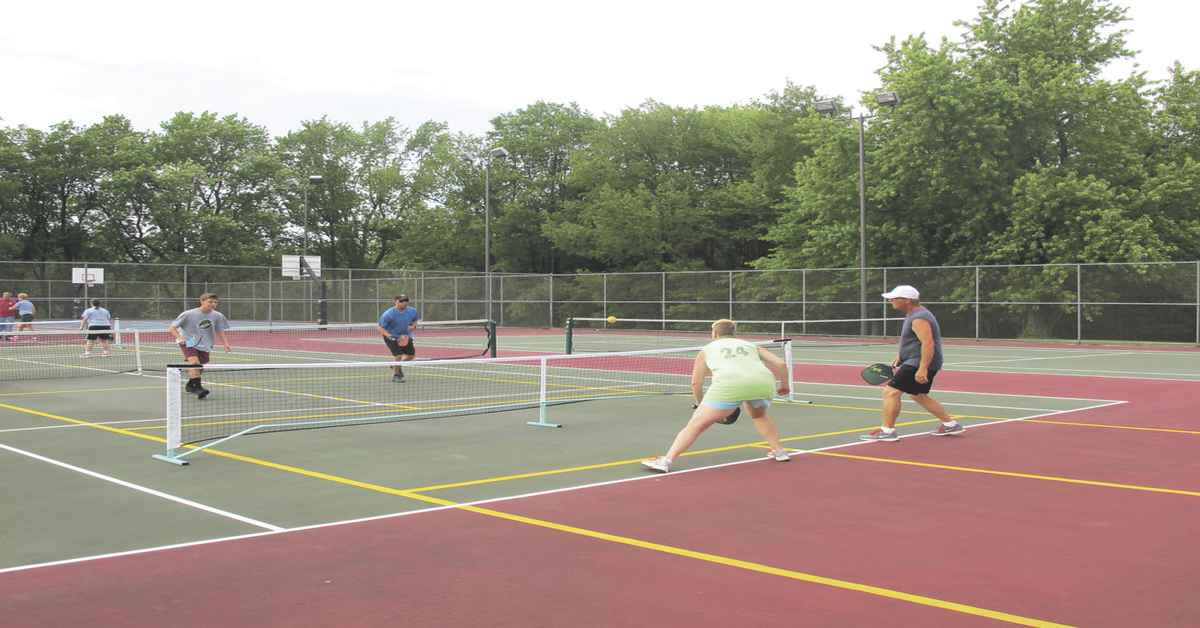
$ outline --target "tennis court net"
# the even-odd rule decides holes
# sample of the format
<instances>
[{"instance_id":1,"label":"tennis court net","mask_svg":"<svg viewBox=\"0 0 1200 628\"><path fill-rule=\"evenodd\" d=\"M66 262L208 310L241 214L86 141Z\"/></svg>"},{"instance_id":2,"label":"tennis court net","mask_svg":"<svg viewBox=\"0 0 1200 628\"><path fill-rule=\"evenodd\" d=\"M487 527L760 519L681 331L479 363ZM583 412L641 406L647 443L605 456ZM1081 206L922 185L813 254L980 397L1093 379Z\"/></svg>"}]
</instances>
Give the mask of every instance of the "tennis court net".
<instances>
[{"instance_id":1,"label":"tennis court net","mask_svg":"<svg viewBox=\"0 0 1200 628\"><path fill-rule=\"evenodd\" d=\"M701 347L594 354L397 362L362 362L315 364L210 364L201 370L201 386L209 393L203 397L184 388L193 370L180 364L167 370L166 409L169 451L155 457L180 464L194 452L235 437L253 434L343 426L411 421L522 410L536 411L537 420L527 422L533 426L559 427L550 420L550 409L557 405L599 400L690 394L690 378L694 357ZM756 343L784 359L791 379L792 365L790 344L786 339ZM397 381L394 369L401 366L405 381Z\"/></svg>"},{"instance_id":2,"label":"tennis court net","mask_svg":"<svg viewBox=\"0 0 1200 628\"><path fill-rule=\"evenodd\" d=\"M6 333L0 341L0 381L66 378L136 372L163 372L167 365L183 361L175 334L168 333L164 326L161 330L119 328L111 332L112 340L108 355L104 355L99 342L94 342L94 350L87 353L84 347L89 331L27 331ZM259 326L233 326L224 333L233 350L227 353L221 346L214 347L214 359L221 362L254 364L269 363L372 361L390 361L392 357L375 323L362 324L315 324L265 327ZM496 325L490 321L478 320L421 322L414 332L414 347L418 360L496 357Z\"/></svg>"},{"instance_id":3,"label":"tennis court net","mask_svg":"<svg viewBox=\"0 0 1200 628\"><path fill-rule=\"evenodd\" d=\"M703 344L710 340L712 319L617 319L579 317L569 319L566 328L566 354L620 351L635 349L682 347ZM832 347L890 343L896 340L903 318L868 318L860 319L782 320L737 320L737 336L743 339L757 341L788 337L797 345Z\"/></svg>"},{"instance_id":4,"label":"tennis court net","mask_svg":"<svg viewBox=\"0 0 1200 628\"><path fill-rule=\"evenodd\" d=\"M64 378L137 372L142 369L140 348L136 332L114 330L104 331L77 331L17 331L0 333L0 382L24 380ZM90 351L87 345L89 335L92 341Z\"/></svg>"}]
</instances>

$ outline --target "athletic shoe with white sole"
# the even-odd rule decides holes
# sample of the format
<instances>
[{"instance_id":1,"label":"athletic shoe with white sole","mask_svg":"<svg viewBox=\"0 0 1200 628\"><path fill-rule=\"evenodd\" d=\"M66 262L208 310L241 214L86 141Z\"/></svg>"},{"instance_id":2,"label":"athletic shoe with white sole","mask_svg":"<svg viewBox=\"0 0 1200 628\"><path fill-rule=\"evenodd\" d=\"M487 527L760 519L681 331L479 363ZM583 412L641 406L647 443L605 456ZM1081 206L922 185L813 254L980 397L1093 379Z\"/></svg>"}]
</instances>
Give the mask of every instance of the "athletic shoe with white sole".
<instances>
[{"instance_id":1,"label":"athletic shoe with white sole","mask_svg":"<svg viewBox=\"0 0 1200 628\"><path fill-rule=\"evenodd\" d=\"M964 427L961 423L957 423L953 426L946 426L945 424L941 424L938 429L932 432L932 435L937 436L943 436L960 434L964 431Z\"/></svg>"},{"instance_id":2,"label":"athletic shoe with white sole","mask_svg":"<svg viewBox=\"0 0 1200 628\"><path fill-rule=\"evenodd\" d=\"M776 461L781 462L786 462L790 460L790 454L786 450L782 450L772 451L769 450L766 455L768 458L772 458Z\"/></svg>"},{"instance_id":3,"label":"athletic shoe with white sole","mask_svg":"<svg viewBox=\"0 0 1200 628\"><path fill-rule=\"evenodd\" d=\"M898 431L894 430L890 433L884 433L882 429L877 428L868 434L859 435L859 439L865 441L887 441L891 442L900 440Z\"/></svg>"},{"instance_id":4,"label":"athletic shoe with white sole","mask_svg":"<svg viewBox=\"0 0 1200 628\"><path fill-rule=\"evenodd\" d=\"M665 473L670 472L670 461L664 456L650 459L642 460L642 465L647 468L658 472Z\"/></svg>"}]
</instances>

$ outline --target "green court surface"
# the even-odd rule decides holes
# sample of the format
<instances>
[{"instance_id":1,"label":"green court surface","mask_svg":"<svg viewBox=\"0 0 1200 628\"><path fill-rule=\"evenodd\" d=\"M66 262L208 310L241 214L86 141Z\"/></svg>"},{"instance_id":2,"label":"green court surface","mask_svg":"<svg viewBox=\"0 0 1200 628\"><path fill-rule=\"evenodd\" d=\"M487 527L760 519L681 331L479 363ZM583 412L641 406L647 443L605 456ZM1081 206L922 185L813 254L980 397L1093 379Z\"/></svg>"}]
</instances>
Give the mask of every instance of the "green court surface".
<instances>
[{"instance_id":1,"label":"green court surface","mask_svg":"<svg viewBox=\"0 0 1200 628\"><path fill-rule=\"evenodd\" d=\"M638 460L661 453L691 413L687 394L603 400L552 406L548 418L564 425L562 429L530 427L536 409L253 435L232 439L191 457L191 466L177 467L150 458L163 451L165 382L160 372L0 382L0 467L5 537L0 549L0 569L11 567L424 509L439 500L461 503L647 477ZM779 401L771 409L787 445L798 451L847 445L878 424L879 389L818 376L830 365L861 365L890 359L894 348L887 344L812 348L798 344L795 402ZM1037 348L982 345L948 347L947 370L960 372L1090 374L1200 380L1200 352L1080 347ZM946 385L936 396L967 425L1033 417L1121 403L1088 395L1002 394ZM681 470L763 459L764 445L748 418L732 426L713 426L677 466ZM549 350L562 336L501 334L500 352ZM905 434L930 430L936 421L907 400L899 421ZM636 380L650 373L607 371L605 377ZM801 468L806 459L799 455L789 465ZM477 378L495 377L480 368Z\"/></svg>"}]
</instances>

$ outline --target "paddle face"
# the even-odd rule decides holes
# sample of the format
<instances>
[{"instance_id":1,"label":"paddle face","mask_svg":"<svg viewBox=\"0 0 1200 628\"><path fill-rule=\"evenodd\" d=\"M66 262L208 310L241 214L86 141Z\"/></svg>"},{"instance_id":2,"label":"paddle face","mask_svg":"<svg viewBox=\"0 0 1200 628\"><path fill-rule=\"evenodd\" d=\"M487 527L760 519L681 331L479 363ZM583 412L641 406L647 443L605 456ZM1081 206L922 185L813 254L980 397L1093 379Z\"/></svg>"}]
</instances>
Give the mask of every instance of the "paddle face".
<instances>
[{"instance_id":1,"label":"paddle face","mask_svg":"<svg viewBox=\"0 0 1200 628\"><path fill-rule=\"evenodd\" d=\"M731 413L726 417L717 421L717 422L721 424L728 425L735 423L739 419L741 412L741 405L734 409L732 413Z\"/></svg>"},{"instance_id":2,"label":"paddle face","mask_svg":"<svg viewBox=\"0 0 1200 628\"><path fill-rule=\"evenodd\" d=\"M894 374L893 369L889 364L877 363L867 367L861 372L861 376L864 381L872 385L878 385L883 384L891 380Z\"/></svg>"}]
</instances>

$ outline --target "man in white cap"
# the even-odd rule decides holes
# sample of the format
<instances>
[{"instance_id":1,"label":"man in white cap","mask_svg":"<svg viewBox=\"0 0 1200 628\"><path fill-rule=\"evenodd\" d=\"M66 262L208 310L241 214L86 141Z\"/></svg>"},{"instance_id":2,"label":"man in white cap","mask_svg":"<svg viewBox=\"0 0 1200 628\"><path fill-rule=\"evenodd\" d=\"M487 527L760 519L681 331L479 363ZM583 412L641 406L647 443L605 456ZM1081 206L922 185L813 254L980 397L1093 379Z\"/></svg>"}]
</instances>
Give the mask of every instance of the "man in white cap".
<instances>
[{"instance_id":1,"label":"man in white cap","mask_svg":"<svg viewBox=\"0 0 1200 628\"><path fill-rule=\"evenodd\" d=\"M943 365L942 340L939 323L932 313L920 303L920 292L911 285L901 285L880 296L890 301L893 308L906 314L900 337L898 355L892 364L896 371L883 392L882 426L868 434L860 436L861 440L878 441L893 441L900 440L895 425L900 410L902 394L907 393L916 402L941 421L941 425L932 433L936 436L955 435L963 433L963 426L951 418L940 403L928 395L934 378Z\"/></svg>"}]
</instances>

